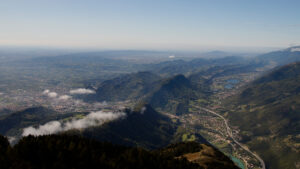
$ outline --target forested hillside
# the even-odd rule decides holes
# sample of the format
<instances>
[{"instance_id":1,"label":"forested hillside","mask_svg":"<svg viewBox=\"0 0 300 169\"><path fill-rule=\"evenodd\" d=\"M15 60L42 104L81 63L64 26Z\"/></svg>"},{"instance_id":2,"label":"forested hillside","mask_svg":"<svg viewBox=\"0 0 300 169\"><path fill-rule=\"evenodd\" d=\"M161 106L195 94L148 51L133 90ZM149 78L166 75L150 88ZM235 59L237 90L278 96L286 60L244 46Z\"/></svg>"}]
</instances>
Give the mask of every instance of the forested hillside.
<instances>
[{"instance_id":1,"label":"forested hillside","mask_svg":"<svg viewBox=\"0 0 300 169\"><path fill-rule=\"evenodd\" d=\"M165 150L151 152L140 148L136 148L114 145L110 143L100 142L75 136L56 135L42 136L37 137L29 136L22 139L19 143L12 147L9 144L6 138L0 135L0 163L2 169L20 169L32 169L36 168L41 169L57 169L72 168L76 169L89 168L124 169L138 169L142 168L147 169L210 169L217 167L221 169L238 169L227 157L212 148L210 154L203 153L201 156L205 159L213 154L216 154L215 159L221 163L215 163L214 159L213 161L204 160L202 165L200 162L194 163L190 162L185 158L179 157L187 153L198 151L204 151L204 145L186 143L170 147L166 150L174 150L170 152Z\"/></svg>"},{"instance_id":2,"label":"forested hillside","mask_svg":"<svg viewBox=\"0 0 300 169\"><path fill-rule=\"evenodd\" d=\"M240 127L243 142L249 145L251 149L260 153L270 168L298 168L300 160L299 144L300 138L300 87L300 63L293 63L275 70L269 74L262 77L247 86L241 93L241 94L232 98L225 103L227 107L231 110L228 115L231 123Z\"/></svg>"}]
</instances>

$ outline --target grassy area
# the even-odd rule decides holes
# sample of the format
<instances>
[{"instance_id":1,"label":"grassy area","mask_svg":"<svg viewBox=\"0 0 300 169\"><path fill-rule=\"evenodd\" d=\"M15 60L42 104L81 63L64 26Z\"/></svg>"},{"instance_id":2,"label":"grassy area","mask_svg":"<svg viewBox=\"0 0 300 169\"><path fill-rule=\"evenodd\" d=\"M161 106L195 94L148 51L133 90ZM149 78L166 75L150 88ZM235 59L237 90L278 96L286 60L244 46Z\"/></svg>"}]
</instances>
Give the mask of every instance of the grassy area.
<instances>
[{"instance_id":1,"label":"grassy area","mask_svg":"<svg viewBox=\"0 0 300 169\"><path fill-rule=\"evenodd\" d=\"M196 140L196 136L194 134L186 133L182 135L182 140L183 142L190 141L195 141Z\"/></svg>"}]
</instances>

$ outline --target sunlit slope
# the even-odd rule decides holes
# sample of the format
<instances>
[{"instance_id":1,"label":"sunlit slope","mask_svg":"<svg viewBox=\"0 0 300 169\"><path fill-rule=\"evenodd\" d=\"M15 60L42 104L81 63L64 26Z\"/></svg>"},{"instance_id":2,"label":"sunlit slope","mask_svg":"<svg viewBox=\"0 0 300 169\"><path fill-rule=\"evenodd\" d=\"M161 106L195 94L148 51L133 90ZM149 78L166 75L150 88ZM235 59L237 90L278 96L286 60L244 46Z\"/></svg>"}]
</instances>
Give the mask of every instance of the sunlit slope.
<instances>
[{"instance_id":1,"label":"sunlit slope","mask_svg":"<svg viewBox=\"0 0 300 169\"><path fill-rule=\"evenodd\" d=\"M293 63L275 70L269 74L260 78L252 83L243 90L241 94L232 98L225 103L230 111L228 115L231 123L240 127L243 142L247 143L253 150L259 152L270 168L295 168L299 167L300 161L300 144L299 146L300 138L300 63Z\"/></svg>"}]
</instances>

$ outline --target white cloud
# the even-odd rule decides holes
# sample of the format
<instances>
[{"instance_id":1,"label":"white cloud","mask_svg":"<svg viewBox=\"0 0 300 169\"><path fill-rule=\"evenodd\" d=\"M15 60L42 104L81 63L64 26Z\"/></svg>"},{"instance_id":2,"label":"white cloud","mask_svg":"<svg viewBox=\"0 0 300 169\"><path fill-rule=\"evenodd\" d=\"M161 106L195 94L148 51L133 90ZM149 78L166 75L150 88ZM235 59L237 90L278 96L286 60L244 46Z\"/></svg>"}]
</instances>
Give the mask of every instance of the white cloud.
<instances>
[{"instance_id":1,"label":"white cloud","mask_svg":"<svg viewBox=\"0 0 300 169\"><path fill-rule=\"evenodd\" d=\"M101 102L97 102L92 105L96 108L103 108L101 107L106 106L109 104L105 101Z\"/></svg>"},{"instance_id":2,"label":"white cloud","mask_svg":"<svg viewBox=\"0 0 300 169\"><path fill-rule=\"evenodd\" d=\"M109 121L117 119L123 116L125 116L125 113L120 113L107 112L107 113L100 111L96 111L98 112L92 112L86 116L82 119L77 120L73 120L65 124L65 130L76 129L81 129L94 126L100 125L104 123L105 121Z\"/></svg>"},{"instance_id":3,"label":"white cloud","mask_svg":"<svg viewBox=\"0 0 300 169\"><path fill-rule=\"evenodd\" d=\"M68 95L61 95L63 96L59 96L58 99L58 100L62 100L62 101L71 99L72 97Z\"/></svg>"},{"instance_id":4,"label":"white cloud","mask_svg":"<svg viewBox=\"0 0 300 169\"><path fill-rule=\"evenodd\" d=\"M291 48L291 50L289 51L294 52L300 52L300 48Z\"/></svg>"},{"instance_id":5,"label":"white cloud","mask_svg":"<svg viewBox=\"0 0 300 169\"><path fill-rule=\"evenodd\" d=\"M58 121L53 121L49 122L43 125L41 125L37 128L31 127L33 126L28 127L23 130L22 136L33 135L37 136L38 135L44 135L51 134L59 132L61 132L63 129L60 122Z\"/></svg>"},{"instance_id":6,"label":"white cloud","mask_svg":"<svg viewBox=\"0 0 300 169\"><path fill-rule=\"evenodd\" d=\"M13 144L17 139L18 138L11 136L9 136L7 137L10 144Z\"/></svg>"},{"instance_id":7,"label":"white cloud","mask_svg":"<svg viewBox=\"0 0 300 169\"><path fill-rule=\"evenodd\" d=\"M55 92L49 92L51 91L47 89L43 91L42 94L45 95L46 95L51 98L55 98L59 95Z\"/></svg>"},{"instance_id":8,"label":"white cloud","mask_svg":"<svg viewBox=\"0 0 300 169\"><path fill-rule=\"evenodd\" d=\"M119 118L126 117L126 114L122 112L112 113L114 112L108 112L98 111L96 112L92 112L83 118L81 119L74 119L70 121L67 122L51 121L43 125L38 126L40 127L35 128L31 126L24 129L23 130L22 136L35 135L35 136L52 134L73 129L82 129L95 126L102 125L104 122L109 121L115 120Z\"/></svg>"},{"instance_id":9,"label":"white cloud","mask_svg":"<svg viewBox=\"0 0 300 169\"><path fill-rule=\"evenodd\" d=\"M49 93L51 91L47 89L43 91L44 96L45 95Z\"/></svg>"},{"instance_id":10,"label":"white cloud","mask_svg":"<svg viewBox=\"0 0 300 169\"><path fill-rule=\"evenodd\" d=\"M142 108L140 112L141 114L145 114L143 113L145 112L147 108L146 107L142 107Z\"/></svg>"},{"instance_id":11,"label":"white cloud","mask_svg":"<svg viewBox=\"0 0 300 169\"><path fill-rule=\"evenodd\" d=\"M93 90L82 88L77 88L79 89L70 90L70 94L92 94L96 92Z\"/></svg>"},{"instance_id":12,"label":"white cloud","mask_svg":"<svg viewBox=\"0 0 300 169\"><path fill-rule=\"evenodd\" d=\"M58 94L55 92L49 92L48 95L48 97L52 98L56 98Z\"/></svg>"},{"instance_id":13,"label":"white cloud","mask_svg":"<svg viewBox=\"0 0 300 169\"><path fill-rule=\"evenodd\" d=\"M169 58L172 59L176 57L174 55L170 55Z\"/></svg>"}]
</instances>

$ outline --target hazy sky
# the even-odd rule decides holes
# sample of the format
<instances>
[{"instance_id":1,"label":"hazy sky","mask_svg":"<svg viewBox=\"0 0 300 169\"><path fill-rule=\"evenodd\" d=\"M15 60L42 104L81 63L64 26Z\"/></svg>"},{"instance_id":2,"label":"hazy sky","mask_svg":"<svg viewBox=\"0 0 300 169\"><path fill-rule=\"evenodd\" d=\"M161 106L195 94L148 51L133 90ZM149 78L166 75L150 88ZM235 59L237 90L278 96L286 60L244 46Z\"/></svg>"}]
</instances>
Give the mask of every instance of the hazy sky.
<instances>
[{"instance_id":1,"label":"hazy sky","mask_svg":"<svg viewBox=\"0 0 300 169\"><path fill-rule=\"evenodd\" d=\"M103 49L198 49L209 47L286 47L293 44L300 44L300 0L79 0L0 0L0 45L13 45L67 47L98 48Z\"/></svg>"}]
</instances>

